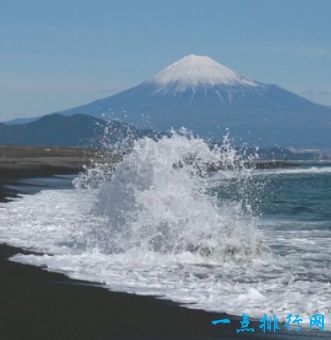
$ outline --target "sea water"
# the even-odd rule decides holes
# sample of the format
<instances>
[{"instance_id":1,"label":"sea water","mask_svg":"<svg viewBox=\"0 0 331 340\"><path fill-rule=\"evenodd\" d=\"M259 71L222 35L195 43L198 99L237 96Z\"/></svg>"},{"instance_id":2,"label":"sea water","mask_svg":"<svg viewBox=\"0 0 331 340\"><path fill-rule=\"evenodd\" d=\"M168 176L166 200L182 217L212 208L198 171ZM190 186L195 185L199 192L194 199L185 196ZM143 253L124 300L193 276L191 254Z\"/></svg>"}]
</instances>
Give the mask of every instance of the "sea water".
<instances>
[{"instance_id":1,"label":"sea water","mask_svg":"<svg viewBox=\"0 0 331 340\"><path fill-rule=\"evenodd\" d=\"M154 296L175 301L188 307L239 315L246 313L258 319L265 314L276 314L283 321L287 314L300 314L306 323L312 313L324 313L326 318L325 327L330 328L331 290L331 168L327 166L303 166L291 169L253 170L245 168L243 155L231 147L227 139L222 146L212 147L201 139L181 133L157 139L143 138L135 142L132 149L111 173L106 164L96 165L74 180L75 190L46 190L33 195L24 195L6 204L0 204L0 241L44 253L41 255L16 255L11 260L43 267L51 271L62 272L73 278L99 282L111 290ZM221 165L211 168L211 164Z\"/></svg>"}]
</instances>

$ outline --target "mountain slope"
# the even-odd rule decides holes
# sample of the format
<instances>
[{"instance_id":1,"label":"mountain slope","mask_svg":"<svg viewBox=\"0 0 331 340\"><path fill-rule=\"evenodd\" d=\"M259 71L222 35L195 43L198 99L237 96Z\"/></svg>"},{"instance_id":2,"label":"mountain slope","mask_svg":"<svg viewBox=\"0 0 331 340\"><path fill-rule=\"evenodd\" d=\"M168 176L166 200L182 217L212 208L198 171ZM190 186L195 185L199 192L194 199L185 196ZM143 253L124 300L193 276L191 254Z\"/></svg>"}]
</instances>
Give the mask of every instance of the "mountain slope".
<instances>
[{"instance_id":1,"label":"mountain slope","mask_svg":"<svg viewBox=\"0 0 331 340\"><path fill-rule=\"evenodd\" d=\"M168 131L171 127L178 128L185 127L204 137L219 141L228 128L232 137L239 143L246 142L261 146L277 145L281 146L331 148L331 108L313 103L276 85L267 85L245 77L207 57L191 55L183 58L164 69L151 79L137 86L112 96L61 112L63 115L84 114L91 115L100 119L113 120L134 125L140 128L152 128L158 131Z\"/></svg>"},{"instance_id":2,"label":"mountain slope","mask_svg":"<svg viewBox=\"0 0 331 340\"><path fill-rule=\"evenodd\" d=\"M0 124L0 144L31 145L60 146L96 147L101 145L102 139L105 135L105 129L107 129L107 139L110 143L114 143L126 138L130 135L139 136L148 134L148 131L143 131L118 122L113 122L107 123L103 120L93 117L81 114L76 114L72 116L64 116L60 114L52 114L43 117L33 122L25 124L13 125Z\"/></svg>"},{"instance_id":3,"label":"mountain slope","mask_svg":"<svg viewBox=\"0 0 331 340\"><path fill-rule=\"evenodd\" d=\"M165 68L152 79L132 88L110 97L106 98L62 112L66 115L71 115L75 113L86 113L100 118L115 119L141 127L152 127L157 130L167 130L172 127L179 128L183 126L201 135L218 140L228 127L234 139L264 146L276 144L283 146L308 147L331 147L331 109L317 104L274 85L267 85L244 77L207 57L188 56Z\"/></svg>"}]
</instances>

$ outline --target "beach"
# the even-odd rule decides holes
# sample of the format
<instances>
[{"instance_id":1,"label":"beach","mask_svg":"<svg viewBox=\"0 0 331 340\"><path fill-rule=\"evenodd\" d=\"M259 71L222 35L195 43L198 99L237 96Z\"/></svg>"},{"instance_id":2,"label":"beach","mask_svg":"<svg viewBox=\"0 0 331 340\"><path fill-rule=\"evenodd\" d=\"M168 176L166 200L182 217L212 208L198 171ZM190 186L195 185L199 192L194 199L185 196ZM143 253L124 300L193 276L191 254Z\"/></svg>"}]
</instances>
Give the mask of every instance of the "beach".
<instances>
[{"instance_id":1,"label":"beach","mask_svg":"<svg viewBox=\"0 0 331 340\"><path fill-rule=\"evenodd\" d=\"M221 315L183 308L172 302L159 300L152 297L145 297L123 293L111 292L94 283L72 280L61 274L53 273L34 267L10 261L10 257L18 253L30 253L21 249L1 244L0 249L0 340L24 339L195 339L232 338L235 331L229 327L225 330L216 329L211 326L211 320ZM47 171L43 171L35 165L16 172L11 172L9 178L1 177L0 188L0 200L5 201L20 194L23 187L26 194L26 183L36 182L42 178L48 178L50 183L50 174L56 172L60 175L77 173L81 165L72 164L66 159L65 166ZM48 187L30 185L28 192L33 193ZM71 181L66 181L68 188ZM6 168L2 163L2 169Z\"/></svg>"},{"instance_id":2,"label":"beach","mask_svg":"<svg viewBox=\"0 0 331 340\"><path fill-rule=\"evenodd\" d=\"M234 331L214 329L210 326L210 319L220 316L198 311L188 310L170 302L156 300L152 297L144 297L119 293L113 293L88 283L70 280L63 275L52 273L33 267L7 261L7 258L22 250L3 245L0 248L1 293L0 298L0 339L190 339L224 338L225 334L231 338Z\"/></svg>"},{"instance_id":3,"label":"beach","mask_svg":"<svg viewBox=\"0 0 331 340\"><path fill-rule=\"evenodd\" d=\"M46 267L40 268L16 262L10 261L10 257L19 254L29 254L29 251L7 245L0 244L0 338L5 340L20 339L145 339L229 339L248 337L257 339L278 338L283 339L292 338L317 339L329 337L326 333L314 332L288 332L280 331L275 335L271 333L264 334L259 328L259 323L252 321L250 325L256 329L255 333L236 333L240 326L240 318L219 313L214 313L186 308L176 303L152 296L143 296L111 291L96 283L71 279L62 274L47 271ZM0 190L0 200L5 201L22 193L27 194L34 194L41 190L48 189L72 189L72 175L78 174L79 167L68 169L68 163L63 168L57 167L55 172L35 170L27 167L14 176L1 177ZM230 318L231 324L212 325L211 320Z\"/></svg>"},{"instance_id":4,"label":"beach","mask_svg":"<svg viewBox=\"0 0 331 340\"><path fill-rule=\"evenodd\" d=\"M39 268L10 261L10 257L18 253L28 255L29 251L1 244L0 249L0 339L8 340L31 339L169 339L231 339L235 337L235 331L234 327L219 328L211 325L211 320L228 317L228 316L183 308L172 302L149 297L115 292L111 292L94 283L75 280L70 279L64 275L50 272ZM16 188L9 191L1 187L2 198L7 200L9 192L11 196L19 195L22 187L26 188L24 182L30 182L31 178L21 182L18 177L10 179L11 184ZM44 189L40 186L34 189L39 190ZM66 181L69 188L71 181ZM60 174L67 171L60 170ZM49 172L44 175L49 177ZM4 183L8 182L2 178Z\"/></svg>"},{"instance_id":5,"label":"beach","mask_svg":"<svg viewBox=\"0 0 331 340\"><path fill-rule=\"evenodd\" d=\"M109 291L96 284L82 281L72 280L61 274L52 273L42 269L9 261L8 258L18 253L28 253L23 250L5 245L0 245L0 339L6 340L45 339L56 340L60 339L69 340L144 339L148 340L157 339L235 339L239 338L268 339L276 338L281 339L315 339L313 333L299 335L294 332L285 334L280 332L277 336L260 332L253 334L237 334L235 329L240 328L239 318L218 313L212 313L184 308L175 303L150 297ZM211 326L211 320L230 318L232 325ZM256 321L250 325L258 328ZM316 339L320 339L322 334L317 334Z\"/></svg>"}]
</instances>

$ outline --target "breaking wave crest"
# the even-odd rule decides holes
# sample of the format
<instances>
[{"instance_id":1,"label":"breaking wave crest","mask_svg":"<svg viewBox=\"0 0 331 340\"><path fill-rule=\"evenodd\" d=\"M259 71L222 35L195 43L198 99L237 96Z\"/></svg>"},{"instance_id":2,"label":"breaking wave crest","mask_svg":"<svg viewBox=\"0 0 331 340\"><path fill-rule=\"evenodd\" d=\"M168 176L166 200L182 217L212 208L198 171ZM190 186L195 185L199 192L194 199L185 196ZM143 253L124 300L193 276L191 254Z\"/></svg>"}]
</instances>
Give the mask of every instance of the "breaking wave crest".
<instances>
[{"instance_id":1,"label":"breaking wave crest","mask_svg":"<svg viewBox=\"0 0 331 340\"><path fill-rule=\"evenodd\" d=\"M97 226L93 225L84 238L89 240L89 247L96 247L106 253L115 253L136 250L168 254L178 254L188 252L217 259L227 257L239 258L255 256L261 251L259 233L255 227L255 220L245 199L245 184L250 174L242 166L241 157L230 145L228 138L225 138L223 145L211 147L204 141L184 133L175 133L157 140L146 137L136 141L131 152L124 156L123 160L117 165L109 178L103 177L99 184L98 199L91 213L102 217L103 222ZM221 200L212 189L217 181L219 187L226 184L221 182L226 178L227 168L239 168L237 180L243 196L235 201L228 199ZM92 177L97 176L100 180L100 171L94 171L77 180L75 184L79 188L86 187L86 183L95 183ZM211 164L219 164L219 171L210 171Z\"/></svg>"}]
</instances>

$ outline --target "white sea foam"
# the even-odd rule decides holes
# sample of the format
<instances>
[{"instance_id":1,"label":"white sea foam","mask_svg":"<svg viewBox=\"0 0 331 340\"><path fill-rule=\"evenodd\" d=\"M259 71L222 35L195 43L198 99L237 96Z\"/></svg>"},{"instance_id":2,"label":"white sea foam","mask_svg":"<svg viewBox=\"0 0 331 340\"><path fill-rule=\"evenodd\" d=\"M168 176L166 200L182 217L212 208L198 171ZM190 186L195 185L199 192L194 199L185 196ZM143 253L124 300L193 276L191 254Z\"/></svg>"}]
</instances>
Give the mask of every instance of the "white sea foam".
<instances>
[{"instance_id":1,"label":"white sea foam","mask_svg":"<svg viewBox=\"0 0 331 340\"><path fill-rule=\"evenodd\" d=\"M305 167L291 168L263 170L256 171L255 170L254 175L281 175L302 174L321 174L325 173L326 174L331 173L331 167L329 166L324 166L316 167L318 166L313 166L311 167Z\"/></svg>"},{"instance_id":2,"label":"white sea foam","mask_svg":"<svg viewBox=\"0 0 331 340\"><path fill-rule=\"evenodd\" d=\"M132 150L115 169L111 177L93 171L75 181L77 189L44 191L32 196L27 195L6 204L0 204L0 241L43 252L45 255L16 255L12 260L40 266L47 266L48 270L66 273L70 277L104 283L109 289L148 295L154 295L186 304L190 307L239 315L245 312L254 317L273 312L283 318L286 313L300 313L307 321L307 316L315 312L325 313L329 319L331 295L330 250L331 232L326 229L320 238L313 232L290 233L255 216L246 199L251 172L241 168L232 179L240 189L236 200L217 198L217 192L227 189L228 171L220 171L212 175L207 171L210 162L220 162L226 167L233 168L242 160L226 142L221 148L210 149L204 141L183 135L175 134L157 141L147 138L137 141ZM214 193L215 177L218 188Z\"/></svg>"}]
</instances>

